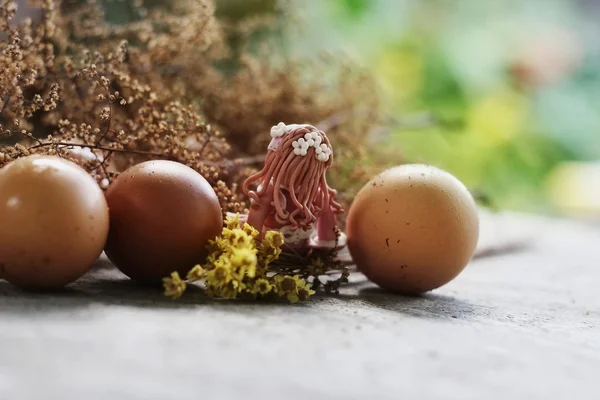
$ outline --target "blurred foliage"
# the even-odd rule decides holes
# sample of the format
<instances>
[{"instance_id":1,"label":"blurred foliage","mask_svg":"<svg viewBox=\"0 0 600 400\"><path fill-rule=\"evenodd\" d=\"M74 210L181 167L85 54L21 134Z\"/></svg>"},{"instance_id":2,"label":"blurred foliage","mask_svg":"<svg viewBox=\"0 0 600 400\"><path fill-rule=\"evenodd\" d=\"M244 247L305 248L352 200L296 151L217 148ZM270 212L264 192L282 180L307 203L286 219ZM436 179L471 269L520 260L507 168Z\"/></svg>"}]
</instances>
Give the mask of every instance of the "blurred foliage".
<instances>
[{"instance_id":1,"label":"blurred foliage","mask_svg":"<svg viewBox=\"0 0 600 400\"><path fill-rule=\"evenodd\" d=\"M600 155L599 129L600 51L597 2L543 0L522 2L509 0L504 2L412 0L332 0L315 2L295 1L295 8L309 27L293 43L298 52L323 51L339 52L354 56L357 63L368 66L377 79L392 122L375 138L380 146L398 153L397 162L426 162L448 170L463 180L468 187L491 203L503 208L552 212L554 207L546 195L545 182L550 173L564 161L597 159ZM398 123L424 113L428 122L414 125Z\"/></svg>"}]
</instances>

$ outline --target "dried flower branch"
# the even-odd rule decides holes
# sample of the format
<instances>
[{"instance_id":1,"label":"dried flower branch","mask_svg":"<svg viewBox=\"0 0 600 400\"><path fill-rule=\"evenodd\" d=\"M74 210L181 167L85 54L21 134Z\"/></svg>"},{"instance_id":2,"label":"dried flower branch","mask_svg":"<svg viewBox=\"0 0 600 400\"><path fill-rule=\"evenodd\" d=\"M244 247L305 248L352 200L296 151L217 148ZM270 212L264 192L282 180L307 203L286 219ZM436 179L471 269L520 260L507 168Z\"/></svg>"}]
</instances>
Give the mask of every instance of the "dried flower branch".
<instances>
[{"instance_id":1,"label":"dried flower branch","mask_svg":"<svg viewBox=\"0 0 600 400\"><path fill-rule=\"evenodd\" d=\"M227 218L222 234L209 244L209 255L205 264L194 267L184 281L176 272L163 279L165 295L174 299L179 298L187 288L187 284L202 280L208 296L229 299L269 299L284 298L292 303L309 300L318 288L323 287L328 293L337 293L340 285L347 282L349 270L342 262L337 260L336 250L316 251L303 256L285 247L281 232L270 231L260 240L258 231L246 223L242 224L238 215ZM320 279L334 271L340 274L340 278L323 283Z\"/></svg>"},{"instance_id":2,"label":"dried flower branch","mask_svg":"<svg viewBox=\"0 0 600 400\"><path fill-rule=\"evenodd\" d=\"M107 23L107 11L98 0L38 0L33 4L39 8L40 20L15 20L16 2L4 0L0 5L0 167L17 158L31 154L50 154L70 159L88 170L104 188L122 171L133 164L153 158L164 158L184 163L202 174L213 184L225 211L240 212L248 205L238 186L262 160L269 127L279 121L322 121L344 112L349 116L330 130L341 171L332 175L335 184L349 200L353 194L352 184L371 172L367 158L364 148L365 136L377 119L377 100L367 74L326 55L303 61L286 59L278 49L283 42L264 42L263 51L249 50L253 32L271 24L283 26L276 17L244 19L235 24L225 24L214 17L214 4L209 0L182 0L174 2L126 1L129 22L117 24ZM219 68L218 59L227 61L228 69Z\"/></svg>"},{"instance_id":3,"label":"dried flower branch","mask_svg":"<svg viewBox=\"0 0 600 400\"><path fill-rule=\"evenodd\" d=\"M16 6L11 0L0 5L1 26L8 39L0 43L0 131L14 145L0 145L0 167L16 158L32 154L52 154L70 159L88 170L100 183L108 181L130 165L151 158L164 158L184 163L199 171L215 186L228 176L230 165L226 157L230 147L219 131L207 124L199 106L190 102L182 103L178 97L182 83L166 72L167 67L185 59L190 53L193 62L203 58L203 64L209 65L210 59L204 55L198 56L198 48L207 49L218 36L210 2L189 1L187 11L173 10L168 16L156 11L146 19L119 27L112 27L103 20L103 13L96 1L85 2L44 0L39 5L41 9L41 22L36 26L28 19L15 23L13 19ZM124 39L134 40L138 44L131 49ZM183 30L184 22L193 24ZM154 32L159 23L161 32Z\"/></svg>"}]
</instances>

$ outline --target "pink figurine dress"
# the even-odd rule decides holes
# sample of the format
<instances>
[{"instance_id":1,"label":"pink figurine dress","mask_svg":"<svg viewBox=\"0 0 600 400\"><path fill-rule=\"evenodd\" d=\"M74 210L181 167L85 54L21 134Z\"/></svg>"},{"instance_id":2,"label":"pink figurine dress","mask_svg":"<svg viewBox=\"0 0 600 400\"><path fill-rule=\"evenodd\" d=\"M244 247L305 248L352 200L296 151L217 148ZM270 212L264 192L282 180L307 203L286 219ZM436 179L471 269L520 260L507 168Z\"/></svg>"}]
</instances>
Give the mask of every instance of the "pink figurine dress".
<instances>
[{"instance_id":1,"label":"pink figurine dress","mask_svg":"<svg viewBox=\"0 0 600 400\"><path fill-rule=\"evenodd\" d=\"M342 212L342 207L335 200L336 191L329 187L326 180L326 171L333 163L333 150L325 133L310 125L287 125L280 123L271 129L271 140L263 169L246 180L243 185L243 192L252 199L247 222L262 233L268 230L279 230L284 236L286 245L294 249L321 248L330 248L335 246L337 225L336 214ZM338 247L344 247L347 241L343 233L338 240ZM254 191L249 188L253 185L258 185Z\"/></svg>"}]
</instances>

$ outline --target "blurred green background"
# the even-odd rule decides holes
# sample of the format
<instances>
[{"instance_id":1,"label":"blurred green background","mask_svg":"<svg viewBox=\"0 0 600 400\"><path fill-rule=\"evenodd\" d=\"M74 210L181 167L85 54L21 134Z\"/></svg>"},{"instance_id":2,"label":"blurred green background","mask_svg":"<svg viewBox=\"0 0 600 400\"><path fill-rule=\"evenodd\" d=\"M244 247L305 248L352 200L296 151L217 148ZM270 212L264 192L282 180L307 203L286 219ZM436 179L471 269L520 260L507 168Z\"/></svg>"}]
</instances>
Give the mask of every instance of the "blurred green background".
<instances>
[{"instance_id":1,"label":"blurred green background","mask_svg":"<svg viewBox=\"0 0 600 400\"><path fill-rule=\"evenodd\" d=\"M415 122L411 128L403 124L393 125L375 138L379 145L395 149L408 161L431 163L452 172L470 187L490 198L497 207L520 210L597 216L600 205L600 176L596 162L600 153L600 1L511 0L495 1L467 0L309 0L292 2L303 17L306 28L295 38L294 47L301 52L313 52L319 50L344 52L374 72L388 112L392 117Z\"/></svg>"}]
</instances>

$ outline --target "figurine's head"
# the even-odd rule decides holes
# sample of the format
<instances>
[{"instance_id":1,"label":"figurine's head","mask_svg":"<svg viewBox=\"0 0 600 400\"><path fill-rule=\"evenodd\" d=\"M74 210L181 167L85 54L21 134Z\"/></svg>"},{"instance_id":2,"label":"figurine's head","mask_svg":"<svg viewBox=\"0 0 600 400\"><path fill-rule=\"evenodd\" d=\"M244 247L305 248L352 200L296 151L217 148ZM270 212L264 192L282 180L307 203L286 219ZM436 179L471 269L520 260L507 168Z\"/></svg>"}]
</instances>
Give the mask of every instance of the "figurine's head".
<instances>
[{"instance_id":1,"label":"figurine's head","mask_svg":"<svg viewBox=\"0 0 600 400\"><path fill-rule=\"evenodd\" d=\"M311 125L287 125L280 123L271 129L272 140L269 145L264 167L260 172L247 179L243 186L244 192L256 202L260 201L259 196L265 193L271 184L273 188L273 203L276 213L275 217L278 222L283 224L287 223L303 227L315 221L324 208L333 206L340 207L333 200L335 193L328 185L326 181L326 171L333 163L333 151L330 143L325 133ZM285 207L286 193L293 203L293 211L289 211L289 207ZM248 186L258 182L258 191L249 191Z\"/></svg>"},{"instance_id":2,"label":"figurine's head","mask_svg":"<svg viewBox=\"0 0 600 400\"><path fill-rule=\"evenodd\" d=\"M328 139L325 133L310 125L286 125L282 122L277 125L272 127L270 134L272 139L267 150L275 152L280 151L289 153L293 152L296 156L305 157L310 156L323 163L325 163L327 168L332 164L332 149ZM291 142L293 148L281 148L282 144Z\"/></svg>"}]
</instances>

